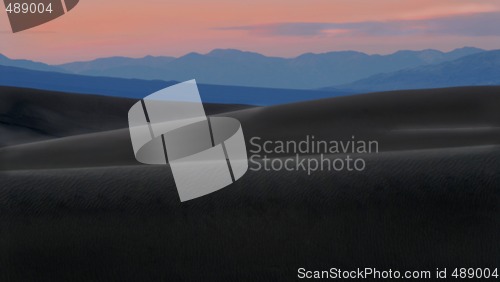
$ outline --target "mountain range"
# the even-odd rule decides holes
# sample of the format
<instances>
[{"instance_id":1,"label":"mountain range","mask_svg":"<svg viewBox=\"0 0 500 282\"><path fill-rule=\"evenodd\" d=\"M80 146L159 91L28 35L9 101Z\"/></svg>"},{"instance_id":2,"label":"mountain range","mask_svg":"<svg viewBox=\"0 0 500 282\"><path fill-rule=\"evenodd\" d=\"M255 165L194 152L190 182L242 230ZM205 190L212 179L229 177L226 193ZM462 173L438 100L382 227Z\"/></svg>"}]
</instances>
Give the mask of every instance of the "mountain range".
<instances>
[{"instance_id":1,"label":"mountain range","mask_svg":"<svg viewBox=\"0 0 500 282\"><path fill-rule=\"evenodd\" d=\"M465 47L446 53L434 50L412 51L399 51L390 55L369 55L355 51L335 52L320 54L307 54L291 59L264 56L259 54L234 50L215 50L205 55L194 53L178 58L149 56L142 58L112 57L99 59L87 62L77 62L60 65L52 65L26 60L16 60L0 55L1 76L0 81L5 86L29 87L50 90L128 97L136 98L180 81L195 79L211 91L217 88L220 92L213 92L208 96L213 97L217 96L216 102L223 103L227 100L232 103L245 102L268 104L307 100L311 97L327 97L357 93L392 90L436 88L463 86L500 85L500 50L486 51L470 47ZM272 95L291 95L290 98L279 97L275 99ZM255 97L250 98L252 92ZM247 97L242 99L234 97Z\"/></svg>"},{"instance_id":2,"label":"mountain range","mask_svg":"<svg viewBox=\"0 0 500 282\"><path fill-rule=\"evenodd\" d=\"M500 85L500 50L493 50L467 56L451 61L406 69L394 72L378 74L349 84L334 87L331 89L349 89L354 92L367 92L391 90L431 88L439 88L465 86L481 86Z\"/></svg>"},{"instance_id":3,"label":"mountain range","mask_svg":"<svg viewBox=\"0 0 500 282\"><path fill-rule=\"evenodd\" d=\"M10 66L28 69L33 70L46 71L63 72L67 72L62 68L61 68L54 66L49 65L44 63L31 61L32 60L16 59L11 59L6 56L2 54L0 54L0 65L5 66Z\"/></svg>"},{"instance_id":4,"label":"mountain range","mask_svg":"<svg viewBox=\"0 0 500 282\"><path fill-rule=\"evenodd\" d=\"M351 83L376 75L438 64L453 61L468 56L483 53L484 50L471 47L465 47L448 52L429 49L420 51L411 51L405 50L386 55L370 55L355 51L341 51L318 54L308 53L292 58L270 57L255 53L231 49L216 49L207 54L191 53L178 58L172 57L159 57L147 56L143 58L112 57L83 62L75 62L59 65L50 65L24 60L12 60L0 55L0 65L12 66L35 70L62 72L92 76L97 76L172 81L183 81L195 78L200 83L220 85L230 85L273 88L304 89L316 89L338 85L347 86Z\"/></svg>"},{"instance_id":5,"label":"mountain range","mask_svg":"<svg viewBox=\"0 0 500 282\"><path fill-rule=\"evenodd\" d=\"M87 76L56 72L40 71L0 65L0 86L5 86L26 88L82 94L92 94L139 99L159 90L177 83L176 81L148 80ZM214 85L206 84L198 84L202 100L206 103L233 104L260 105L258 106L281 104L341 96L352 94L346 91L338 91L333 89L323 90L278 89L272 88Z\"/></svg>"}]
</instances>

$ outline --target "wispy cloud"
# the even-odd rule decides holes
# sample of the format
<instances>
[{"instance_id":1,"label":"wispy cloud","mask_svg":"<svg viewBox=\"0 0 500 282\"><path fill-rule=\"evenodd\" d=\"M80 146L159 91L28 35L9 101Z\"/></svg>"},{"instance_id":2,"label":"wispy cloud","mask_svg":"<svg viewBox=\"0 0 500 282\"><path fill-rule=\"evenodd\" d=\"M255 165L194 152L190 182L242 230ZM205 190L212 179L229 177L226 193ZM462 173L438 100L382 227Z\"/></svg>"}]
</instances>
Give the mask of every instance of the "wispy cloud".
<instances>
[{"instance_id":1,"label":"wispy cloud","mask_svg":"<svg viewBox=\"0 0 500 282\"><path fill-rule=\"evenodd\" d=\"M266 24L245 26L219 27L214 29L221 30L235 30L246 31L253 35L266 36L291 36L300 37L323 36L345 34L355 35L388 36L413 35L435 35L482 36L500 36L500 12L488 12L482 13L463 14L437 18L413 20L372 21L339 23L317 22L297 22Z\"/></svg>"}]
</instances>

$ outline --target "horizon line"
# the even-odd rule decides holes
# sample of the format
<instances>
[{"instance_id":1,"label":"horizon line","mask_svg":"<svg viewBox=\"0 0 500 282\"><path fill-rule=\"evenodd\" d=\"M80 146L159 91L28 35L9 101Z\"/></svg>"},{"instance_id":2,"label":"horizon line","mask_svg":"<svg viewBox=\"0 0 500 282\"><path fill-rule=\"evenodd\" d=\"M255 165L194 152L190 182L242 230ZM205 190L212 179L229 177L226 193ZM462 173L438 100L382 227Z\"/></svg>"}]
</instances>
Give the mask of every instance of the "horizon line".
<instances>
[{"instance_id":1,"label":"horizon line","mask_svg":"<svg viewBox=\"0 0 500 282\"><path fill-rule=\"evenodd\" d=\"M416 49L401 49L396 51L385 53L375 53L365 52L353 49L335 50L323 52L307 52L301 53L295 56L273 56L258 52L233 48L216 48L204 53L194 51L188 52L181 56L159 55L152 55L150 54L138 57L127 56L123 55L97 57L85 60L69 61L55 64L28 58L13 58L4 53L0 53L3 56L11 60L30 60L28 61L43 63L52 66L62 65L72 63L77 63L90 62L102 59L116 58L139 59L150 57L157 58L169 58L178 59L192 54L199 55L208 55L216 51L237 51L243 53L248 53L257 54L265 57L272 58L291 59L295 59L304 55L312 54L313 55L320 55L332 53L354 52L371 56L389 56L401 52L409 51L410 52L435 51L443 53L448 53L457 50L469 48L472 49L478 49L484 51L500 50L500 49L485 49L473 46L463 46L445 50L443 49L432 48Z\"/></svg>"}]
</instances>

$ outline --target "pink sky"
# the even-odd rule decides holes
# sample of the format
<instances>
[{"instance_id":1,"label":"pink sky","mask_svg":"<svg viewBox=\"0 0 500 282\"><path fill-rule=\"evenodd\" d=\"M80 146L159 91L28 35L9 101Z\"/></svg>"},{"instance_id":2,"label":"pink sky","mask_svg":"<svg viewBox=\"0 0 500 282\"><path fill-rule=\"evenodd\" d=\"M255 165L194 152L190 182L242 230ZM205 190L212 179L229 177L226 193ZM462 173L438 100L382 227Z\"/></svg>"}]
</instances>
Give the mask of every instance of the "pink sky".
<instances>
[{"instance_id":1,"label":"pink sky","mask_svg":"<svg viewBox=\"0 0 500 282\"><path fill-rule=\"evenodd\" d=\"M180 56L190 52L206 53L215 48L233 48L276 56L290 57L307 52L322 52L340 50L352 50L386 54L401 49L420 49L431 48L447 50L465 46L473 46L488 49L500 49L500 31L495 31L500 24L500 1L456 0L257 0L248 1L228 0L135 0L80 0L80 4L67 14L53 21L30 30L12 34L5 11L0 12L0 53L13 58L23 58L52 63L57 63L111 56L141 57L147 55Z\"/></svg>"}]
</instances>

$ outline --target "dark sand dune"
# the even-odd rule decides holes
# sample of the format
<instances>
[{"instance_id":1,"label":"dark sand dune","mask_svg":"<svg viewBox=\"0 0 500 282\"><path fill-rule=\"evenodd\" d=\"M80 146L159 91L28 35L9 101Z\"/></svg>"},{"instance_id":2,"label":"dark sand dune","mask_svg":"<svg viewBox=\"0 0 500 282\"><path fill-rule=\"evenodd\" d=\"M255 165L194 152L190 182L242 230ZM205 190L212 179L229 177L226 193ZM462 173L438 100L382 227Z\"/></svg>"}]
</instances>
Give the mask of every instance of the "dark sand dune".
<instances>
[{"instance_id":1,"label":"dark sand dune","mask_svg":"<svg viewBox=\"0 0 500 282\"><path fill-rule=\"evenodd\" d=\"M295 139L314 134L317 139L333 140L349 140L353 134L358 139L379 141L381 150L385 151L499 144L500 140L500 87L466 87L456 88L384 92L333 98L307 102L260 108L237 112L231 115L243 121L245 132L268 139Z\"/></svg>"},{"instance_id":2,"label":"dark sand dune","mask_svg":"<svg viewBox=\"0 0 500 282\"><path fill-rule=\"evenodd\" d=\"M128 110L135 101L131 99L122 99L93 95L77 95L39 90L7 87L0 87L0 127L5 131L9 130L25 131L26 138L16 138L2 139L0 145L24 143L32 141L29 137L31 133L34 137L42 136L48 139L127 127L127 121L121 116L127 115Z\"/></svg>"},{"instance_id":3,"label":"dark sand dune","mask_svg":"<svg viewBox=\"0 0 500 282\"><path fill-rule=\"evenodd\" d=\"M368 171L361 173L316 173L310 176L302 172L249 172L238 182L213 194L180 204L169 167L163 166L122 166L116 167L0 172L3 187L0 191L0 262L2 266L0 281L223 281L292 280L297 277L297 268L319 269L369 267L398 270L433 270L437 267L497 267L500 262L500 214L499 210L500 164L500 146L387 153L367 160Z\"/></svg>"},{"instance_id":4,"label":"dark sand dune","mask_svg":"<svg viewBox=\"0 0 500 282\"><path fill-rule=\"evenodd\" d=\"M500 87L466 88L369 94L303 103L242 110L224 114L241 120L246 139L257 136L267 139L302 139L308 134L327 139L348 139L354 134L360 139L378 140L383 153L365 156L367 169L361 172L317 172L310 175L303 171L249 171L236 183L213 194L180 204L169 166L135 165L127 129L108 130L0 148L0 281L221 281L294 280L300 266L314 271L334 267L349 270L359 267L400 270L432 270L447 267L449 271L456 267L497 267L500 263L500 194L500 110Z\"/></svg>"},{"instance_id":5,"label":"dark sand dune","mask_svg":"<svg viewBox=\"0 0 500 282\"><path fill-rule=\"evenodd\" d=\"M378 141L380 151L410 150L475 146L500 144L500 87L471 87L431 90L386 92L335 98L299 103L249 109L229 112L221 115L234 117L241 121L247 142L253 137L260 137L264 140L304 140L307 135L314 136L316 140L354 140ZM127 165L137 164L134 158L128 128L116 130L92 133L9 147L0 150L0 155L3 161L0 165L0 169L35 169ZM95 131L108 127L127 126L127 109L122 109L114 98L105 98L111 100L99 100L103 97L93 97L100 103L108 102L119 109L101 114L114 114L108 124L99 121L107 121L108 117L91 118L87 121L83 110L79 113L66 106L66 112L70 112L74 130L88 130L89 125ZM207 105L207 113L212 114L239 109L244 106ZM117 100L127 106L134 101ZM46 130L51 126L38 126ZM70 129L65 129L64 133L69 134ZM82 129L78 129L79 124L84 124ZM107 108L101 104L100 109Z\"/></svg>"},{"instance_id":6,"label":"dark sand dune","mask_svg":"<svg viewBox=\"0 0 500 282\"><path fill-rule=\"evenodd\" d=\"M129 108L138 101L136 99L122 98L94 95L78 95L58 92L30 89L0 86L0 132L2 137L0 141L0 147L56 138L128 127L127 115ZM214 114L242 109L251 107L244 105L216 104L204 104L207 114Z\"/></svg>"}]
</instances>

